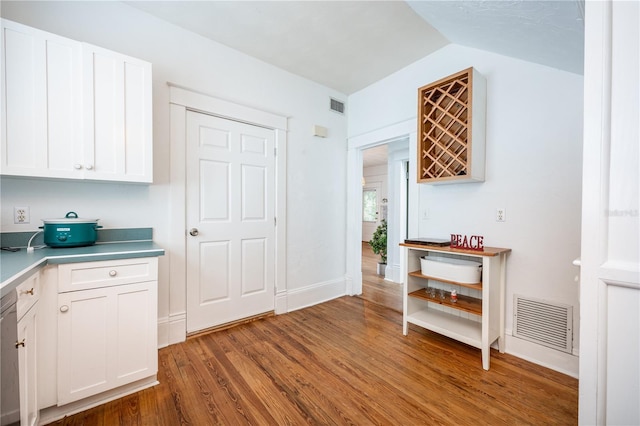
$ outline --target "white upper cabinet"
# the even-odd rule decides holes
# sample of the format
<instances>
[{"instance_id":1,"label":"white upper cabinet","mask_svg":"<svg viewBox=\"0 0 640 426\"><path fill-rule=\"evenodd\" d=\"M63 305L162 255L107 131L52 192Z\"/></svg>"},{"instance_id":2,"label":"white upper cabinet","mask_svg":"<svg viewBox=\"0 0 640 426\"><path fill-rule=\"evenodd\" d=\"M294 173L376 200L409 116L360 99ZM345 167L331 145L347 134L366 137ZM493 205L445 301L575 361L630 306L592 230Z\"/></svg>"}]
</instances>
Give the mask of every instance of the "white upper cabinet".
<instances>
[{"instance_id":1,"label":"white upper cabinet","mask_svg":"<svg viewBox=\"0 0 640 426\"><path fill-rule=\"evenodd\" d=\"M4 80L2 86L2 174L27 176L75 178L74 165L81 157L82 101L81 43L8 21L2 20L2 67Z\"/></svg>"},{"instance_id":2,"label":"white upper cabinet","mask_svg":"<svg viewBox=\"0 0 640 426\"><path fill-rule=\"evenodd\" d=\"M151 183L153 175L152 164L152 95L151 64L125 55L65 38L2 19L2 68L3 72L2 97L2 158L0 164L0 172L4 175Z\"/></svg>"},{"instance_id":3,"label":"white upper cabinet","mask_svg":"<svg viewBox=\"0 0 640 426\"><path fill-rule=\"evenodd\" d=\"M84 110L88 112L85 122L85 177L91 179L142 182L152 182L152 99L151 64L143 61L84 43L83 48L85 94L84 99Z\"/></svg>"}]
</instances>

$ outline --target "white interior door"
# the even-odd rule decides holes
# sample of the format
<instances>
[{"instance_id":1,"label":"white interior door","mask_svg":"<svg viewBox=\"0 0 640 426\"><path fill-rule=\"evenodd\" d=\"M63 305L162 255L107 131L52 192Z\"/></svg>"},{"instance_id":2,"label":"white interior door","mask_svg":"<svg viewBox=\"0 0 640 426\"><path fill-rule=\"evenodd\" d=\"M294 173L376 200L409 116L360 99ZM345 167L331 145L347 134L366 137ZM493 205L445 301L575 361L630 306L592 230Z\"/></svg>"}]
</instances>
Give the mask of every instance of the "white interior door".
<instances>
[{"instance_id":1,"label":"white interior door","mask_svg":"<svg viewBox=\"0 0 640 426\"><path fill-rule=\"evenodd\" d=\"M194 332L274 310L275 254L275 132L268 129L190 111L187 114L187 163L186 180L187 214L187 332Z\"/></svg>"},{"instance_id":2,"label":"white interior door","mask_svg":"<svg viewBox=\"0 0 640 426\"><path fill-rule=\"evenodd\" d=\"M640 4L636 2L588 2L586 6L585 39L585 86L581 279L579 424L638 425L640 421L640 246L638 239L640 232L640 178L639 167L640 159L638 118L640 114Z\"/></svg>"}]
</instances>

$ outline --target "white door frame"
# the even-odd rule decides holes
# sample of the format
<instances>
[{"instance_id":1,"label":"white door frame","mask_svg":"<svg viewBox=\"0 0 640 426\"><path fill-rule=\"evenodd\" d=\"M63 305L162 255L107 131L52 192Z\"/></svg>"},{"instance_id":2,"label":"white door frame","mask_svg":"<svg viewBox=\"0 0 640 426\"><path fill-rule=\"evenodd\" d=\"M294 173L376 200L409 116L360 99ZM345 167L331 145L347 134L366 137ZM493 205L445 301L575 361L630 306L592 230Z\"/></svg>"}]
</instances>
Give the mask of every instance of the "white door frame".
<instances>
[{"instance_id":1,"label":"white door frame","mask_svg":"<svg viewBox=\"0 0 640 426\"><path fill-rule=\"evenodd\" d=\"M640 36L638 29L640 10L637 2L587 1L585 29L584 104L584 128L580 305L579 409L578 420L580 425L637 424L640 418L640 367L638 363L640 322L640 249L637 238L639 226L638 143L638 76Z\"/></svg>"},{"instance_id":2,"label":"white door frame","mask_svg":"<svg viewBox=\"0 0 640 426\"><path fill-rule=\"evenodd\" d=\"M409 152L417 152L417 120L414 118L377 130L361 135L352 137L348 139L347 196L347 233L346 237L347 251L347 261L346 292L349 296L362 294L362 273L361 269L362 247L362 188L363 150L372 147L401 139L409 138ZM410 188L409 199L409 209L418 199L418 189L415 185ZM417 215L410 216L409 229L417 230ZM411 175L415 176L415 161L410 161Z\"/></svg>"},{"instance_id":3,"label":"white door frame","mask_svg":"<svg viewBox=\"0 0 640 426\"><path fill-rule=\"evenodd\" d=\"M287 313L286 252L286 168L287 117L282 116L237 104L170 84L170 97L171 142L170 149L170 227L169 240L171 249L169 253L170 276L169 289L168 344L178 343L186 340L186 304L187 278L186 237L187 230L186 217L186 111L191 110L274 130L276 151L276 189L275 278L275 314Z\"/></svg>"}]
</instances>

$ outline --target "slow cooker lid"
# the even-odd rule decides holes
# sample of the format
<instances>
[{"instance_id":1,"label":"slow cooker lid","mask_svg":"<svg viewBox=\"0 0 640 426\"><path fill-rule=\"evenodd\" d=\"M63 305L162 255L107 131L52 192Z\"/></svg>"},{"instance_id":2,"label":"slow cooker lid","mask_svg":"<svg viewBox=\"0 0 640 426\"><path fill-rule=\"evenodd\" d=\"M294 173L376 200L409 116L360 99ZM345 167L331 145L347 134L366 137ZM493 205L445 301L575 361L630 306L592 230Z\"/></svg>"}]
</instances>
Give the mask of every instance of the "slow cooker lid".
<instances>
[{"instance_id":1,"label":"slow cooker lid","mask_svg":"<svg viewBox=\"0 0 640 426\"><path fill-rule=\"evenodd\" d=\"M83 223L96 223L100 219L95 219L79 218L75 212L68 212L64 218L42 219L44 224L62 224Z\"/></svg>"}]
</instances>

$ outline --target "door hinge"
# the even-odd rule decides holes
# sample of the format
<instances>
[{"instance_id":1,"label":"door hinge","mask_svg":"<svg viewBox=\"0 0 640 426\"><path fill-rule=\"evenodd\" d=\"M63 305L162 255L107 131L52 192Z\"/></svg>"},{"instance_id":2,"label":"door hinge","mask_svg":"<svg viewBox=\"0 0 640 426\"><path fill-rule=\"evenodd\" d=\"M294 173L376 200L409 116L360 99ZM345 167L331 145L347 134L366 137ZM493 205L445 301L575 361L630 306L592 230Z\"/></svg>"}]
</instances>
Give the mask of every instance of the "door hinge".
<instances>
[{"instance_id":1,"label":"door hinge","mask_svg":"<svg viewBox=\"0 0 640 426\"><path fill-rule=\"evenodd\" d=\"M274 157L277 157L277 147L274 147Z\"/></svg>"},{"instance_id":2,"label":"door hinge","mask_svg":"<svg viewBox=\"0 0 640 426\"><path fill-rule=\"evenodd\" d=\"M274 217L274 227L277 226L277 219L278 218Z\"/></svg>"}]
</instances>

